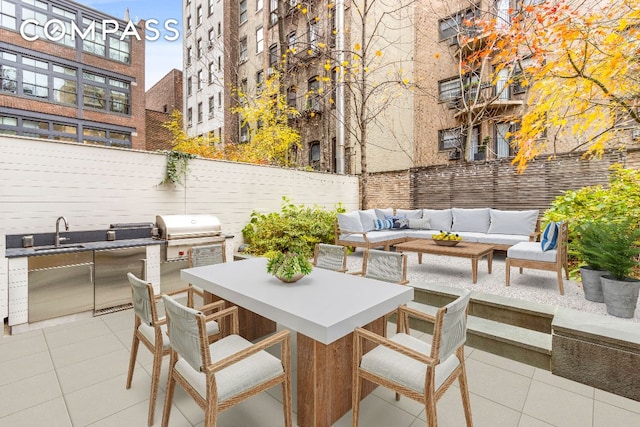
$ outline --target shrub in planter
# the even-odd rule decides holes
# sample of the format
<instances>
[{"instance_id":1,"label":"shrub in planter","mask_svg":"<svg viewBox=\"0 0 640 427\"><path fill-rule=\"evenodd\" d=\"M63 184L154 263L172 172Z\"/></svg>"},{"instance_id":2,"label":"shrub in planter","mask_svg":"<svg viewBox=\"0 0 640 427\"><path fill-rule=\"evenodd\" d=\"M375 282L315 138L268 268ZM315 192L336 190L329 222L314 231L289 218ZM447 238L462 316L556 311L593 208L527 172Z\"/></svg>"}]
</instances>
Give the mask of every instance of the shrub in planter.
<instances>
[{"instance_id":1,"label":"shrub in planter","mask_svg":"<svg viewBox=\"0 0 640 427\"><path fill-rule=\"evenodd\" d=\"M590 227L594 235L589 255L594 263L602 269L606 270L610 273L601 277L603 294L608 313L615 316L628 318L633 317L637 304L640 287L640 280L631 277L634 270L638 265L640 228L635 227L628 221L623 222L595 222Z\"/></svg>"},{"instance_id":2,"label":"shrub in planter","mask_svg":"<svg viewBox=\"0 0 640 427\"><path fill-rule=\"evenodd\" d=\"M574 241L574 246L579 258L587 265L580 265L580 273L582 281L582 285L586 300L596 302L604 302L604 297L602 291L601 276L610 273L600 266L597 258L594 254L595 248L600 247L600 240L601 236L595 222L587 222L577 227L576 232L577 235Z\"/></svg>"}]
</instances>

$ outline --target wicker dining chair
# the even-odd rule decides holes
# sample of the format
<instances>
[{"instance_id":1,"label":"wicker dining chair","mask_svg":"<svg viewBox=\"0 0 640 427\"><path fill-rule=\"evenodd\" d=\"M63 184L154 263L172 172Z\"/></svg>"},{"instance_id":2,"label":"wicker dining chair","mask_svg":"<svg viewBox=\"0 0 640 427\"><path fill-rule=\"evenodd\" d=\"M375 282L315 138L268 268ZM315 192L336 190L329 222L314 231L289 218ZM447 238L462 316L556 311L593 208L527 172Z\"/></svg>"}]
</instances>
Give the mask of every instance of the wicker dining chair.
<instances>
[{"instance_id":1,"label":"wicker dining chair","mask_svg":"<svg viewBox=\"0 0 640 427\"><path fill-rule=\"evenodd\" d=\"M284 422L286 427L292 427L292 406L290 368L290 336L288 331L283 330L254 344L238 335L238 308L234 306L205 317L202 312L182 305L169 296L163 296L168 322L168 333L171 340L171 354L169 372L162 423L163 427L168 426L176 381L187 392L204 411L205 416L204 427L212 427L216 425L218 413L278 384L283 384L283 398ZM222 321L225 317L230 319L230 334L211 344L207 343L206 334L207 323L211 321ZM280 345L280 359L264 350L275 345Z\"/></svg>"},{"instance_id":2,"label":"wicker dining chair","mask_svg":"<svg viewBox=\"0 0 640 427\"><path fill-rule=\"evenodd\" d=\"M365 277L403 285L409 283L406 278L407 262L407 254L371 249L365 249L363 257L363 264L362 271L358 273L354 273Z\"/></svg>"},{"instance_id":3,"label":"wicker dining chair","mask_svg":"<svg viewBox=\"0 0 640 427\"><path fill-rule=\"evenodd\" d=\"M471 292L467 291L462 296L438 310L435 316L404 306L398 307L398 333L389 339L358 327L354 333L354 354L352 404L352 427L358 427L362 383L364 379L395 391L397 401L401 394L425 404L427 427L437 427L436 402L454 382L458 380L467 427L472 427L472 419L464 356L464 344L466 340L467 320L467 311ZM433 338L430 344L409 334L409 317L413 317L434 323ZM363 352L372 345L376 345L370 352Z\"/></svg>"},{"instance_id":4,"label":"wicker dining chair","mask_svg":"<svg viewBox=\"0 0 640 427\"><path fill-rule=\"evenodd\" d=\"M329 244L317 243L314 250L314 258L312 264L316 267L327 269L339 272L347 272L347 249L345 246Z\"/></svg>"},{"instance_id":5,"label":"wicker dining chair","mask_svg":"<svg viewBox=\"0 0 640 427\"><path fill-rule=\"evenodd\" d=\"M152 369L150 399L148 417L148 425L152 426L154 418L155 404L157 398L162 358L170 352L169 340L166 334L166 317L159 317L157 303L161 296L155 296L152 284L137 278L133 273L128 273L127 276L132 288L132 298L134 313L134 328L126 386L126 389L130 389L132 382L140 341L153 355L153 365ZM170 292L171 295L187 294L188 305L193 306L194 294L198 292L190 286L185 288ZM219 336L219 329L217 323L211 323L207 332L210 341L216 340ZM220 310L224 308L224 302L220 301L209 306L209 310Z\"/></svg>"}]
</instances>

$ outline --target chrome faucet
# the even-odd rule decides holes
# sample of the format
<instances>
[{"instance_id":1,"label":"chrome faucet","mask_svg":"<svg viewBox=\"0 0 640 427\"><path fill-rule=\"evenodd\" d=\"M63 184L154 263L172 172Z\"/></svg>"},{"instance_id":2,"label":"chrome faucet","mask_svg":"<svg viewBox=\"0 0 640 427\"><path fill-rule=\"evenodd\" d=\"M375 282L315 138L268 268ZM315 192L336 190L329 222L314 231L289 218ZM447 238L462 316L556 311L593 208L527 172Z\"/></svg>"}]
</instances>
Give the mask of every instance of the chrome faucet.
<instances>
[{"instance_id":1,"label":"chrome faucet","mask_svg":"<svg viewBox=\"0 0 640 427\"><path fill-rule=\"evenodd\" d=\"M56 224L55 245L56 247L60 246L60 242L68 240L68 238L64 237L61 238L59 234L59 229L60 221L62 220L64 221L65 229L67 232L69 229L69 225L67 219L63 216L57 217Z\"/></svg>"}]
</instances>

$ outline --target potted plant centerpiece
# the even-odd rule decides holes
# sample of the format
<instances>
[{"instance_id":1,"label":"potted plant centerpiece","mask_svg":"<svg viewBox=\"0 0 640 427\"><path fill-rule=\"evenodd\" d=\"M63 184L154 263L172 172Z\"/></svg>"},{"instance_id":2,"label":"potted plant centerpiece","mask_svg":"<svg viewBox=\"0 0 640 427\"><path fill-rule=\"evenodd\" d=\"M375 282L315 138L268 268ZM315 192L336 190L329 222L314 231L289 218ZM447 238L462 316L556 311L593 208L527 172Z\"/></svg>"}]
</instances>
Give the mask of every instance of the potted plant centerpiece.
<instances>
[{"instance_id":1,"label":"potted plant centerpiece","mask_svg":"<svg viewBox=\"0 0 640 427\"><path fill-rule=\"evenodd\" d=\"M292 251L287 249L276 251L271 251L266 254L268 259L267 266L267 272L273 275L282 281L286 283L296 282L312 271L312 265L308 257L301 251Z\"/></svg>"},{"instance_id":2,"label":"potted plant centerpiece","mask_svg":"<svg viewBox=\"0 0 640 427\"><path fill-rule=\"evenodd\" d=\"M626 220L625 222L600 222L592 224L593 231L597 237L593 240L591 256L595 264L610 273L601 277L603 295L608 313L618 317L629 318L633 317L637 304L640 287L640 280L630 277L634 270L638 265L640 228L635 228Z\"/></svg>"},{"instance_id":3,"label":"potted plant centerpiece","mask_svg":"<svg viewBox=\"0 0 640 427\"><path fill-rule=\"evenodd\" d=\"M578 254L580 261L587 264L579 267L582 283L584 293L587 300L600 303L604 302L604 297L602 291L601 276L611 273L599 266L597 252L599 251L601 234L598 229L596 223L592 222L587 222L577 227L576 231L580 237L573 241L573 245Z\"/></svg>"}]
</instances>

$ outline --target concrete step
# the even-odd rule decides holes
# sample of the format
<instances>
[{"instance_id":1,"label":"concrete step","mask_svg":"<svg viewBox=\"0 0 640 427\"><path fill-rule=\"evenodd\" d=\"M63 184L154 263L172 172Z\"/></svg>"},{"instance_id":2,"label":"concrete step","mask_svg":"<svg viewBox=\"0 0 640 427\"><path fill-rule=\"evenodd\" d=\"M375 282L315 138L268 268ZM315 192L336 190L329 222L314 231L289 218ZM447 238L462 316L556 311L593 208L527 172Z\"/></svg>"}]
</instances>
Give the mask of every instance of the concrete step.
<instances>
[{"instance_id":1,"label":"concrete step","mask_svg":"<svg viewBox=\"0 0 640 427\"><path fill-rule=\"evenodd\" d=\"M552 344L551 325L555 311L555 307L486 294L473 291L470 302L469 311L467 344L471 347L479 349L547 370L551 370L551 348ZM434 315L437 308L445 305L459 296L462 290L434 284L420 284L412 283L414 290L414 300L409 306ZM433 332L431 325L426 322L412 322L411 327L429 333Z\"/></svg>"}]
</instances>

